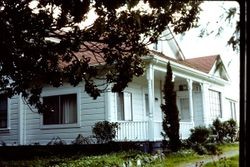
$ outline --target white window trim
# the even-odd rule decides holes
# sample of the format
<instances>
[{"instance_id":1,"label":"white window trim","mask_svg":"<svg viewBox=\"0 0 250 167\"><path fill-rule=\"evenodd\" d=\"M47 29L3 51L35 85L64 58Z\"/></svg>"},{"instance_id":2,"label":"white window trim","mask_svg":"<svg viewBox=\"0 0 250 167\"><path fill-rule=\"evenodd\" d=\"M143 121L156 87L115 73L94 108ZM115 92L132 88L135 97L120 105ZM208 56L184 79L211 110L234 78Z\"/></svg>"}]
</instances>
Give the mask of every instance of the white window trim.
<instances>
[{"instance_id":1,"label":"white window trim","mask_svg":"<svg viewBox=\"0 0 250 167\"><path fill-rule=\"evenodd\" d=\"M68 124L62 124L44 125L43 122L43 116L41 113L40 120L40 129L57 129L74 128L80 128L81 124L80 126L81 118L80 120L81 113L80 115L81 107L81 92L80 88L65 88L61 87L63 88L56 88L53 90L46 90L40 95L43 97L55 96L71 94L76 94L77 98L77 121L76 123Z\"/></svg>"},{"instance_id":2,"label":"white window trim","mask_svg":"<svg viewBox=\"0 0 250 167\"><path fill-rule=\"evenodd\" d=\"M7 98L7 127L5 128L0 128L0 131L7 131L11 130L10 121L10 113L11 101L10 103L11 99L9 98Z\"/></svg>"}]
</instances>

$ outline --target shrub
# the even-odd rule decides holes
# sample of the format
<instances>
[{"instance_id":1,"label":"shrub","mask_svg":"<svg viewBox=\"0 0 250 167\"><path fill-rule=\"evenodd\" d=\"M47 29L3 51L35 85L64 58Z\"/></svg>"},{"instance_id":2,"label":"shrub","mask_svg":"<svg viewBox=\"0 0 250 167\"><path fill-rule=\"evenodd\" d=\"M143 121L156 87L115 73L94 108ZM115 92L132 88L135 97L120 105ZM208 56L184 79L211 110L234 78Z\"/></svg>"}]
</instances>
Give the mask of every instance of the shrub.
<instances>
[{"instance_id":1,"label":"shrub","mask_svg":"<svg viewBox=\"0 0 250 167\"><path fill-rule=\"evenodd\" d=\"M96 123L95 124L92 130L92 131L97 139L97 142L100 143L106 143L111 141L115 138L117 129L118 129L118 123L116 122L101 121Z\"/></svg>"},{"instance_id":2,"label":"shrub","mask_svg":"<svg viewBox=\"0 0 250 167\"><path fill-rule=\"evenodd\" d=\"M58 136L57 137L53 137L50 142L47 143L47 145L66 145L66 142L63 140Z\"/></svg>"},{"instance_id":3,"label":"shrub","mask_svg":"<svg viewBox=\"0 0 250 167\"><path fill-rule=\"evenodd\" d=\"M199 127L195 127L195 128L190 130L191 132L191 136L190 134L189 141L191 141L193 143L197 143L202 144L206 142L207 142L208 139L210 134L210 130L204 126L197 126Z\"/></svg>"},{"instance_id":4,"label":"shrub","mask_svg":"<svg viewBox=\"0 0 250 167\"><path fill-rule=\"evenodd\" d=\"M213 134L216 135L216 142L219 143L223 143L224 140L227 135L226 130L226 128L223 122L221 122L217 117L213 122L211 127L210 127L212 131Z\"/></svg>"},{"instance_id":5,"label":"shrub","mask_svg":"<svg viewBox=\"0 0 250 167\"><path fill-rule=\"evenodd\" d=\"M3 140L1 141L0 142L0 146L6 146L7 145Z\"/></svg>"},{"instance_id":6,"label":"shrub","mask_svg":"<svg viewBox=\"0 0 250 167\"><path fill-rule=\"evenodd\" d=\"M74 141L72 141L72 144L80 145L85 144L91 144L92 143L91 140L87 137L82 136L84 135L79 134L78 135Z\"/></svg>"},{"instance_id":7,"label":"shrub","mask_svg":"<svg viewBox=\"0 0 250 167\"><path fill-rule=\"evenodd\" d=\"M229 139L229 141L234 142L237 137L237 125L236 121L232 119L222 122L217 118L218 119L214 120L212 125L211 128L213 134L216 135L216 140L218 143L222 143L226 140Z\"/></svg>"},{"instance_id":8,"label":"shrub","mask_svg":"<svg viewBox=\"0 0 250 167\"><path fill-rule=\"evenodd\" d=\"M227 137L229 138L231 142L234 142L235 138L236 140L237 132L237 124L235 120L231 119L229 120L224 122L224 127L225 125L224 129L227 131L225 132Z\"/></svg>"},{"instance_id":9,"label":"shrub","mask_svg":"<svg viewBox=\"0 0 250 167\"><path fill-rule=\"evenodd\" d=\"M192 148L197 154L201 155L209 153L208 152L206 148L203 144L198 143L194 145L193 146Z\"/></svg>"}]
</instances>

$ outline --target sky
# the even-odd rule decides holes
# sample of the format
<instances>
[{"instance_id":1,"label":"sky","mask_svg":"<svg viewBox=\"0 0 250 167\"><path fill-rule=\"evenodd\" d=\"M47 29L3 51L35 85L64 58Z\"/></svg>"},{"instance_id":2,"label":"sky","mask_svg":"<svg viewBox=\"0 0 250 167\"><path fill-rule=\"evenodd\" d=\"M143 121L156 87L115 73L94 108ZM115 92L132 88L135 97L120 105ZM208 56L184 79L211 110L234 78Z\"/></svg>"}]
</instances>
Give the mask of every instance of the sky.
<instances>
[{"instance_id":1,"label":"sky","mask_svg":"<svg viewBox=\"0 0 250 167\"><path fill-rule=\"evenodd\" d=\"M191 58L204 56L215 55L219 54L221 57L226 67L230 77L232 85L227 92L229 96L233 97L237 99L239 98L239 74L240 76L239 69L240 65L239 58L239 53L234 52L230 46L227 46L227 42L234 29L230 25L224 24L224 30L220 36L216 37L213 35L201 38L199 37L200 29L191 29L184 34L186 35L177 35L176 38L181 49L184 54L185 58ZM205 1L201 6L203 10L200 14L200 24L205 25L209 20L211 28L216 28L220 22L216 23L218 19L223 12L222 5L224 8L231 7L239 7L238 3L234 1Z\"/></svg>"}]
</instances>

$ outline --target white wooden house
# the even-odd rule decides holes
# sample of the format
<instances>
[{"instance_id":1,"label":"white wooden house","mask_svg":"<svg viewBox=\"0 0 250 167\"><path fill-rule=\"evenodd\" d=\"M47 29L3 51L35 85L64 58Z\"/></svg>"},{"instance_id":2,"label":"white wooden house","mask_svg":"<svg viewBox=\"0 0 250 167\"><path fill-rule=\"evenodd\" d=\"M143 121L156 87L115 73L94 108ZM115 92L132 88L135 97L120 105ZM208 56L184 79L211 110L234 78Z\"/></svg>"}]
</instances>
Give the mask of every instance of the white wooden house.
<instances>
[{"instance_id":1,"label":"white wooden house","mask_svg":"<svg viewBox=\"0 0 250 167\"><path fill-rule=\"evenodd\" d=\"M86 137L92 135L92 127L96 122L105 120L120 123L120 127L117 133L116 141L160 141L164 138L161 136L162 128L162 113L160 106L163 102L162 89L166 72L166 65L169 60L172 67L174 77L175 88L177 95L177 103L180 114L180 135L183 140L190 135L190 129L196 126L203 125L208 126L217 117L226 120L232 117L236 119L238 111L236 106L238 102L225 96L224 88L230 85L230 79L219 55L200 57L201 58L185 59L178 46L174 38L172 40L158 43L157 48L153 46L150 56L144 57L147 69L144 75L134 79L122 93L112 93L109 89L98 98L94 100L84 91L82 83L75 87L65 85L59 88L45 87L42 94L43 100L55 106L56 110L52 115L46 115L38 114L35 109L31 109L20 96L15 96L10 99L0 94L0 146L2 141L9 145L28 145L36 143L42 144L46 144L53 138L58 136L69 144L80 134ZM216 68L219 63L222 63L217 70Z\"/></svg>"}]
</instances>

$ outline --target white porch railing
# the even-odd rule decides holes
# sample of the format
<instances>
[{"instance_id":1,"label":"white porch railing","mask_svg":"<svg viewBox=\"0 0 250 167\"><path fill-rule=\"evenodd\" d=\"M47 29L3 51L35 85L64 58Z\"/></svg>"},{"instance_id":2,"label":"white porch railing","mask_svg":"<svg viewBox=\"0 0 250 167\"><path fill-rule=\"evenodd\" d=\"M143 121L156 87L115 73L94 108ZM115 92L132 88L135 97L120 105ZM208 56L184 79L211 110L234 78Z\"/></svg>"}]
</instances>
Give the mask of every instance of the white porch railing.
<instances>
[{"instance_id":1,"label":"white porch railing","mask_svg":"<svg viewBox=\"0 0 250 167\"><path fill-rule=\"evenodd\" d=\"M119 141L143 141L148 140L148 121L119 121L119 127L117 133L116 140Z\"/></svg>"},{"instance_id":2,"label":"white porch railing","mask_svg":"<svg viewBox=\"0 0 250 167\"><path fill-rule=\"evenodd\" d=\"M149 140L148 131L148 121L119 121L119 127L116 136L116 141L144 141ZM189 137L190 133L190 129L193 128L193 123L191 122L180 122L180 138L182 139L186 139ZM161 136L162 128L162 123L161 121L157 121L155 122L154 123L154 140L161 140L164 138Z\"/></svg>"}]
</instances>

